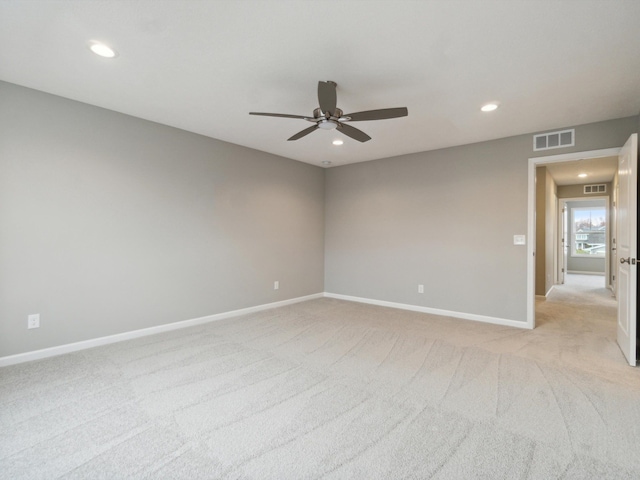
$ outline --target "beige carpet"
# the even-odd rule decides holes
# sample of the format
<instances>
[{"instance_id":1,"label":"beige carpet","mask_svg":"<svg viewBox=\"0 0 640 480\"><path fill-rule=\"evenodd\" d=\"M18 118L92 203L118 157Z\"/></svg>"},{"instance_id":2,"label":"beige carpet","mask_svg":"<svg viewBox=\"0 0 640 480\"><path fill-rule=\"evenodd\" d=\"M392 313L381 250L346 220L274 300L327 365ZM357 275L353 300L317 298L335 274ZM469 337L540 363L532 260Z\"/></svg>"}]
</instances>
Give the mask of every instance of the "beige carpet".
<instances>
[{"instance_id":1,"label":"beige carpet","mask_svg":"<svg viewBox=\"0 0 640 480\"><path fill-rule=\"evenodd\" d=\"M615 341L615 303L604 289L568 285L554 290L547 301L538 302L538 329L527 331L329 299L321 299L216 323L0 369L0 478L16 480L29 478L306 479L426 479L552 479L557 478L640 479L640 370L627 367Z\"/></svg>"}]
</instances>

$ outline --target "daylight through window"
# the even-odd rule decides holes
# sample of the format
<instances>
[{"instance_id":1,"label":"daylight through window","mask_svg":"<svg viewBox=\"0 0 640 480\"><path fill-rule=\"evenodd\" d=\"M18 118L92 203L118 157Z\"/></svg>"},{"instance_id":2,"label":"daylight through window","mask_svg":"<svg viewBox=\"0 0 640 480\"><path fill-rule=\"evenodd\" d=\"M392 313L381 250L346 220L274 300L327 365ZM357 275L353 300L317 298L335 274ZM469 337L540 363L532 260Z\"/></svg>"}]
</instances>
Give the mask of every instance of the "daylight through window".
<instances>
[{"instance_id":1,"label":"daylight through window","mask_svg":"<svg viewBox=\"0 0 640 480\"><path fill-rule=\"evenodd\" d=\"M583 207L572 209L573 241L572 256L595 256L604 257L606 245L606 213L604 207Z\"/></svg>"}]
</instances>

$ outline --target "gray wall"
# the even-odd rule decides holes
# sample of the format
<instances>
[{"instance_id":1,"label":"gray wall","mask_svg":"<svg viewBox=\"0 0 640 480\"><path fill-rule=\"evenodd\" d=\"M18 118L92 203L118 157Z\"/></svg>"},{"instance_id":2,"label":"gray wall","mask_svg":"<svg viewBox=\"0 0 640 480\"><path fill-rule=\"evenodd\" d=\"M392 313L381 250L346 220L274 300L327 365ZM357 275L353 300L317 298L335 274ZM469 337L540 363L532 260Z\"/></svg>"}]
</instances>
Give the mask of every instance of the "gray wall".
<instances>
[{"instance_id":1,"label":"gray wall","mask_svg":"<svg viewBox=\"0 0 640 480\"><path fill-rule=\"evenodd\" d=\"M490 316L526 322L526 247L513 245L513 235L527 233L527 173L529 157L616 147L623 145L629 135L637 130L638 118L634 117L590 124L576 127L576 147L533 153L531 134L469 145L332 168L326 172L325 291L333 293ZM425 285L425 294L416 293L419 282Z\"/></svg>"},{"instance_id":2,"label":"gray wall","mask_svg":"<svg viewBox=\"0 0 640 480\"><path fill-rule=\"evenodd\" d=\"M13 354L323 292L324 172L319 168L17 86L0 82L0 356ZM27 314L41 313L41 329L26 330ZM280 290L273 291L273 280L280 280Z\"/></svg>"},{"instance_id":3,"label":"gray wall","mask_svg":"<svg viewBox=\"0 0 640 480\"><path fill-rule=\"evenodd\" d=\"M0 82L0 357L321 292L329 292L524 321L526 300L526 247L513 246L513 235L527 233L527 158L533 156L531 135L521 136L323 170L307 165L28 89ZM638 116L577 127L577 146L547 153L551 154L621 146L638 125ZM41 313L41 329L26 330L26 316L31 313ZM273 280L281 281L281 290L272 291ZM417 294L417 283L425 284L425 294Z\"/></svg>"}]
</instances>

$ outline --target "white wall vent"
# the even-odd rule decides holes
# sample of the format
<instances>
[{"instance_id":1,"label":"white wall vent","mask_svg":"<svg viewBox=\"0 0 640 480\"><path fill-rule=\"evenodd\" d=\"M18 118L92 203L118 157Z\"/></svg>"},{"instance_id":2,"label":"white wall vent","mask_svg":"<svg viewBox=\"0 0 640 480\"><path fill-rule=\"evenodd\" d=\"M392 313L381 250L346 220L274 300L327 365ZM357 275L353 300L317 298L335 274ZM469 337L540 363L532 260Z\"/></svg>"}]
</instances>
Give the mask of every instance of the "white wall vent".
<instances>
[{"instance_id":1,"label":"white wall vent","mask_svg":"<svg viewBox=\"0 0 640 480\"><path fill-rule=\"evenodd\" d=\"M584 185L584 194L606 193L606 184L595 184L593 185Z\"/></svg>"},{"instance_id":2,"label":"white wall vent","mask_svg":"<svg viewBox=\"0 0 640 480\"><path fill-rule=\"evenodd\" d=\"M575 146L575 129L569 129L560 131L550 132L542 134L534 135L533 140L533 150L536 151L560 148Z\"/></svg>"}]
</instances>

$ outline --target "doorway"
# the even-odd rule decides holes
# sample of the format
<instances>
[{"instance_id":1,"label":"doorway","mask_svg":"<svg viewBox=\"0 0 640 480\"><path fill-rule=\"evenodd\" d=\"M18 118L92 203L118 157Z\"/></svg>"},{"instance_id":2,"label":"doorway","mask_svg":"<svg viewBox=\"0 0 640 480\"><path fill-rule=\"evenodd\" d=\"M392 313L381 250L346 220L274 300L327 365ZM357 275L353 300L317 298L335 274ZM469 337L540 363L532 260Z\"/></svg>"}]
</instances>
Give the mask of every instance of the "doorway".
<instances>
[{"instance_id":1,"label":"doorway","mask_svg":"<svg viewBox=\"0 0 640 480\"><path fill-rule=\"evenodd\" d=\"M610 270L610 254L616 248L609 245L615 243L615 231L611 227L610 200L610 196L579 197L565 198L559 195L557 216L559 220L554 226L553 238L558 240L554 247L557 252L554 256L556 277L553 285L562 285L569 276L578 276L584 280L584 276L594 276L588 283L598 284L602 287L612 289L612 281L616 279ZM610 191L613 182L608 184Z\"/></svg>"},{"instance_id":2,"label":"doorway","mask_svg":"<svg viewBox=\"0 0 640 480\"><path fill-rule=\"evenodd\" d=\"M591 160L615 155L618 159L617 173L614 178L617 190L616 202L613 206L616 228L615 233L617 242L613 242L619 262L612 270L616 272L615 290L617 294L615 299L617 323L616 342L630 366L635 366L637 356L636 347L639 341L636 336L638 320L636 314L637 288L636 266L637 262L637 180L638 134L633 133L621 148L606 149L543 157L529 158L528 189L528 237L533 240L536 234L536 170L538 166L553 165L587 159ZM534 264L536 252L535 241L529 241L527 251L528 255L527 268L528 273L527 280L528 293L527 298L527 327L536 328L535 294L534 287L536 276ZM584 185L584 193L593 193L594 185Z\"/></svg>"},{"instance_id":3,"label":"doorway","mask_svg":"<svg viewBox=\"0 0 640 480\"><path fill-rule=\"evenodd\" d=\"M540 221L536 217L536 170L538 166L551 166L567 164L571 162L600 159L608 157L618 157L621 148L606 149L533 158L529 159L528 217L528 235L529 239L527 252L528 256L527 268L528 272L527 285L528 290L527 301L527 326L534 329L536 324L535 316L536 282L536 261L541 262L541 259L536 258L536 220ZM556 263L561 256L558 250L561 236L557 234L553 254ZM545 280L552 284L559 278L557 274L550 274L551 279L546 276ZM550 269L551 273L555 267L557 263ZM556 196L558 205L561 200ZM553 209L555 216L557 210ZM610 269L607 264L606 269Z\"/></svg>"}]
</instances>

